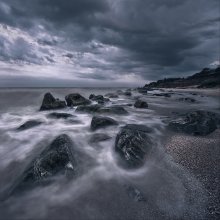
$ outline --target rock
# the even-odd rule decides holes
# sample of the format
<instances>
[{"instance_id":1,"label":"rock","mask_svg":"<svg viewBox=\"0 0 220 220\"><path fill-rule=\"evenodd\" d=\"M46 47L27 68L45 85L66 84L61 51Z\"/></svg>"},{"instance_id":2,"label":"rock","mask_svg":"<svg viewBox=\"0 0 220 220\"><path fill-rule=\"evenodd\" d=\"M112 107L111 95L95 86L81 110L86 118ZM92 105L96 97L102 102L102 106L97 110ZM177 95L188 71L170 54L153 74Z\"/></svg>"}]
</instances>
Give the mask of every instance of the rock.
<instances>
[{"instance_id":1,"label":"rock","mask_svg":"<svg viewBox=\"0 0 220 220\"><path fill-rule=\"evenodd\" d=\"M108 93L104 95L107 97L112 98L118 98L118 95L113 93Z\"/></svg>"},{"instance_id":2,"label":"rock","mask_svg":"<svg viewBox=\"0 0 220 220\"><path fill-rule=\"evenodd\" d=\"M214 113L209 112L205 111L196 111L188 113L187 114L183 116L171 121L168 126L171 129L178 132L181 132L192 135L199 135L203 136L211 133L216 129L219 124L220 120L218 116Z\"/></svg>"},{"instance_id":3,"label":"rock","mask_svg":"<svg viewBox=\"0 0 220 220\"><path fill-rule=\"evenodd\" d=\"M91 113L95 113L99 111L99 110L102 106L98 104L94 104L96 105L90 105L82 106L78 106L75 111L78 112Z\"/></svg>"},{"instance_id":4,"label":"rock","mask_svg":"<svg viewBox=\"0 0 220 220\"><path fill-rule=\"evenodd\" d=\"M125 93L121 90L118 90L116 91L118 95L123 95Z\"/></svg>"},{"instance_id":5,"label":"rock","mask_svg":"<svg viewBox=\"0 0 220 220\"><path fill-rule=\"evenodd\" d=\"M147 102L141 100L137 100L134 105L134 107L139 108L148 108L148 106Z\"/></svg>"},{"instance_id":6,"label":"rock","mask_svg":"<svg viewBox=\"0 0 220 220\"><path fill-rule=\"evenodd\" d=\"M41 124L42 124L42 122L37 120L30 120L26 122L17 128L17 130L21 131L24 130L32 128L37 126Z\"/></svg>"},{"instance_id":7,"label":"rock","mask_svg":"<svg viewBox=\"0 0 220 220\"><path fill-rule=\"evenodd\" d=\"M146 95L148 93L148 89L144 88L137 88L137 91L142 94Z\"/></svg>"},{"instance_id":8,"label":"rock","mask_svg":"<svg viewBox=\"0 0 220 220\"><path fill-rule=\"evenodd\" d=\"M62 100L56 99L54 98L51 93L46 93L44 96L42 104L40 108L40 111L47 110L58 109L65 108L66 106L66 105L65 101L60 101Z\"/></svg>"},{"instance_id":9,"label":"rock","mask_svg":"<svg viewBox=\"0 0 220 220\"><path fill-rule=\"evenodd\" d=\"M121 106L110 106L112 107L107 107L99 109L99 112L102 113L116 114L121 115L125 115L129 113Z\"/></svg>"},{"instance_id":10,"label":"rock","mask_svg":"<svg viewBox=\"0 0 220 220\"><path fill-rule=\"evenodd\" d=\"M156 93L152 95L155 96L160 96L167 97L171 97L171 93Z\"/></svg>"},{"instance_id":11,"label":"rock","mask_svg":"<svg viewBox=\"0 0 220 220\"><path fill-rule=\"evenodd\" d=\"M105 141L110 139L112 138L108 135L103 133L95 133L97 134L93 134L90 139L89 142L91 143L95 143Z\"/></svg>"},{"instance_id":12,"label":"rock","mask_svg":"<svg viewBox=\"0 0 220 220\"><path fill-rule=\"evenodd\" d=\"M91 101L82 96L78 93L73 93L68 95L65 97L66 103L67 101L67 106L74 106L83 105L87 105L91 103Z\"/></svg>"},{"instance_id":13,"label":"rock","mask_svg":"<svg viewBox=\"0 0 220 220\"><path fill-rule=\"evenodd\" d=\"M115 125L118 125L118 123L113 119L109 117L94 116L92 119L91 124L91 128L92 130L96 130L102 128Z\"/></svg>"},{"instance_id":14,"label":"rock","mask_svg":"<svg viewBox=\"0 0 220 220\"><path fill-rule=\"evenodd\" d=\"M129 197L131 198L136 202L146 202L146 200L142 193L137 188L130 185L125 185L126 189L127 192Z\"/></svg>"},{"instance_id":15,"label":"rock","mask_svg":"<svg viewBox=\"0 0 220 220\"><path fill-rule=\"evenodd\" d=\"M151 129L143 125L131 124L127 124L129 125L124 126L117 135L116 137L115 146L115 150L120 156L122 160L121 163L125 166L129 168L137 168L144 164L145 161L148 153L149 153L152 148L152 142L149 136Z\"/></svg>"},{"instance_id":16,"label":"rock","mask_svg":"<svg viewBox=\"0 0 220 220\"><path fill-rule=\"evenodd\" d=\"M132 95L131 91L126 91L122 94L126 96L131 96Z\"/></svg>"},{"instance_id":17,"label":"rock","mask_svg":"<svg viewBox=\"0 0 220 220\"><path fill-rule=\"evenodd\" d=\"M188 102L192 103L195 102L195 99L188 97L184 97L186 98L180 98L177 100L181 101Z\"/></svg>"},{"instance_id":18,"label":"rock","mask_svg":"<svg viewBox=\"0 0 220 220\"><path fill-rule=\"evenodd\" d=\"M105 104L103 103L107 102L111 100L107 98L103 98L105 97L101 95L96 95L92 94L89 96L89 100L90 99L94 101L96 101L100 104Z\"/></svg>"},{"instance_id":19,"label":"rock","mask_svg":"<svg viewBox=\"0 0 220 220\"><path fill-rule=\"evenodd\" d=\"M73 176L76 172L76 168L77 164L76 161L75 156L72 151L72 148L74 145L69 136L64 134L57 137L37 158L33 160L28 168L24 173L19 184L15 187L15 191L19 191L28 187L33 186L39 184L47 184L50 178L58 174L66 174L71 172Z\"/></svg>"},{"instance_id":20,"label":"rock","mask_svg":"<svg viewBox=\"0 0 220 220\"><path fill-rule=\"evenodd\" d=\"M54 112L47 115L49 118L63 119L66 119L71 117L75 117L71 114L65 113L60 113Z\"/></svg>"}]
</instances>

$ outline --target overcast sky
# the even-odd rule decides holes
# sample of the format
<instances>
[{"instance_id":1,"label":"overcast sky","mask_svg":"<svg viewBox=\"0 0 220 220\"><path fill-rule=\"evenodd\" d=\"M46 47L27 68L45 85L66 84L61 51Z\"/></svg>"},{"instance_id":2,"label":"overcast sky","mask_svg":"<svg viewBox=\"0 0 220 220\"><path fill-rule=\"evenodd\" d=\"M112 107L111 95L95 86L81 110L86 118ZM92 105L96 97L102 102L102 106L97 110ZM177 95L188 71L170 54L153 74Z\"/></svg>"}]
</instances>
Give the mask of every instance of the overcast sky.
<instances>
[{"instance_id":1,"label":"overcast sky","mask_svg":"<svg viewBox=\"0 0 220 220\"><path fill-rule=\"evenodd\" d=\"M212 67L219 63L220 45L220 0L215 0L0 0L0 86L121 86L132 86L143 85L147 82L165 77L184 76L194 73L205 67Z\"/></svg>"}]
</instances>

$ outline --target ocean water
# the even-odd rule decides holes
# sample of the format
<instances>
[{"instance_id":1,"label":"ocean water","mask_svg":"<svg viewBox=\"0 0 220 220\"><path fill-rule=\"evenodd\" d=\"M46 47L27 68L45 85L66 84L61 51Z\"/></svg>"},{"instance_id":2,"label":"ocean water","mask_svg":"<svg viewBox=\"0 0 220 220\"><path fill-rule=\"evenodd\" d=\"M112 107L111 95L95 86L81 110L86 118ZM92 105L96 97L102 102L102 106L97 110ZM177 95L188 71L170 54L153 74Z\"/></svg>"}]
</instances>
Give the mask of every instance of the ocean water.
<instances>
[{"instance_id":1,"label":"ocean water","mask_svg":"<svg viewBox=\"0 0 220 220\"><path fill-rule=\"evenodd\" d=\"M201 184L186 170L174 162L171 156L167 155L163 146L164 140L168 134L166 130L166 122L173 114L185 112L191 110L206 110L219 111L219 101L214 97L209 97L198 95L194 95L188 92L177 92L169 98L155 96L151 93L160 93L161 91L153 91L145 96L133 91L131 98L123 95L112 99L106 106L121 105L130 113L126 115L106 115L118 121L118 126L109 127L96 131L91 131L90 126L92 115L85 113L77 113L74 108L67 108L55 111L68 113L75 115L74 121L70 119L52 119L47 117L48 113L53 111L39 111L44 94L49 91L56 97L64 100L65 95L76 92L88 98L91 93L104 95L109 92L115 92L117 88L54 88L28 89L7 88L9 89L0 89L0 209L0 219L75 219L79 220L94 219L132 219L207 219L205 210L207 197L206 193ZM78 178L66 181L59 175L51 184L30 189L18 195L5 196L16 183L30 162L60 134L66 134L70 136L76 146L83 155L84 167L83 171ZM115 138L121 127L129 123L146 125L152 129L151 137L153 141L153 149L145 164L140 169L128 170L119 166L114 147ZM25 122L34 119L42 121L41 125L19 132L15 129ZM105 133L113 138L92 145L89 141L93 133ZM139 96L150 104L148 109L137 109L126 104L133 104ZM127 186L131 186L143 195L147 201L138 201L127 191ZM181 97L194 97L198 102L190 104L175 101Z\"/></svg>"}]
</instances>

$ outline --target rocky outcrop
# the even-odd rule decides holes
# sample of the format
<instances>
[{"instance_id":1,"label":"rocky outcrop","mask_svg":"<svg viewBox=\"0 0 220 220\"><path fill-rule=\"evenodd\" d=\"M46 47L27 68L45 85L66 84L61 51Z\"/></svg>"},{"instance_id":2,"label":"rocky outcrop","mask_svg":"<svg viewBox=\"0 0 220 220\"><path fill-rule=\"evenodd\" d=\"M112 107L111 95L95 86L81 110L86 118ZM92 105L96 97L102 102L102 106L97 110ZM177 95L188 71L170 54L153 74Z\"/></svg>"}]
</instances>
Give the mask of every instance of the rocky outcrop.
<instances>
[{"instance_id":1,"label":"rocky outcrop","mask_svg":"<svg viewBox=\"0 0 220 220\"><path fill-rule=\"evenodd\" d=\"M137 100L134 105L135 108L146 108L144 109L148 108L148 105L146 101L141 100Z\"/></svg>"},{"instance_id":2,"label":"rocky outcrop","mask_svg":"<svg viewBox=\"0 0 220 220\"><path fill-rule=\"evenodd\" d=\"M118 125L117 121L116 121L113 119L109 117L94 116L92 119L91 124L91 130L93 130L93 131L98 129L107 127L109 126Z\"/></svg>"},{"instance_id":3,"label":"rocky outcrop","mask_svg":"<svg viewBox=\"0 0 220 220\"><path fill-rule=\"evenodd\" d=\"M67 106L71 106L87 105L91 103L91 101L82 96L78 93L73 93L68 95L65 97L66 103L67 101Z\"/></svg>"},{"instance_id":4,"label":"rocky outcrop","mask_svg":"<svg viewBox=\"0 0 220 220\"><path fill-rule=\"evenodd\" d=\"M66 119L71 117L75 117L71 114L65 113L62 113L54 112L49 114L46 116L50 118L61 119Z\"/></svg>"},{"instance_id":5,"label":"rocky outcrop","mask_svg":"<svg viewBox=\"0 0 220 220\"><path fill-rule=\"evenodd\" d=\"M137 168L144 164L145 161L148 154L152 148L152 142L150 137L149 134L152 130L143 125L131 124L127 124L129 125L124 126L117 135L115 143L115 150L119 155L121 159L121 164L129 168Z\"/></svg>"},{"instance_id":6,"label":"rocky outcrop","mask_svg":"<svg viewBox=\"0 0 220 220\"><path fill-rule=\"evenodd\" d=\"M209 112L205 111L195 111L193 112L187 113L187 114L183 116L171 121L168 126L169 126L169 128L177 132L181 132L192 135L200 135L202 136L207 135L213 132L218 127L220 120L219 116L214 113Z\"/></svg>"},{"instance_id":7,"label":"rocky outcrop","mask_svg":"<svg viewBox=\"0 0 220 220\"><path fill-rule=\"evenodd\" d=\"M37 120L30 120L26 122L17 128L18 131L21 131L35 127L42 124L44 122Z\"/></svg>"},{"instance_id":8,"label":"rocky outcrop","mask_svg":"<svg viewBox=\"0 0 220 220\"><path fill-rule=\"evenodd\" d=\"M158 80L157 82L153 82L145 85L144 88L173 88L195 86L199 88L209 88L220 87L220 67L215 68L217 69L213 69L205 68L201 71L193 75L186 78L166 78L162 80Z\"/></svg>"},{"instance_id":9,"label":"rocky outcrop","mask_svg":"<svg viewBox=\"0 0 220 220\"><path fill-rule=\"evenodd\" d=\"M42 104L40 108L40 111L46 110L61 109L66 107L66 105L65 101L62 101L53 97L54 96L50 93L46 93L44 96Z\"/></svg>"},{"instance_id":10,"label":"rocky outcrop","mask_svg":"<svg viewBox=\"0 0 220 220\"><path fill-rule=\"evenodd\" d=\"M43 184L47 184L51 178L58 174L66 174L71 175L70 174L74 175L76 171L76 167L77 165L74 153L72 152L74 144L68 135L63 134L57 137L39 156L32 161L30 165L24 173L20 181L13 191L18 192L22 190L26 190L28 187L32 187L36 185Z\"/></svg>"}]
</instances>

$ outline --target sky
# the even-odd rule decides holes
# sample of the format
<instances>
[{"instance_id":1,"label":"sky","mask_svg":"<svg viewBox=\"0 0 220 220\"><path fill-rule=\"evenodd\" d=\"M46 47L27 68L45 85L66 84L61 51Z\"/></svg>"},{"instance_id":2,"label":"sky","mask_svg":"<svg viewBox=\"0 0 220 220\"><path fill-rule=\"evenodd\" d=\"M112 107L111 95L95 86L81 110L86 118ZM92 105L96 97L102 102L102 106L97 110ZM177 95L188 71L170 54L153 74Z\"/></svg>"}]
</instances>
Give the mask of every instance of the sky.
<instances>
[{"instance_id":1,"label":"sky","mask_svg":"<svg viewBox=\"0 0 220 220\"><path fill-rule=\"evenodd\" d=\"M183 77L198 72L205 67L213 68L219 64L220 48L220 1L216 0L0 0L0 87L45 87L50 86L71 87L87 87L140 86L152 81L167 77Z\"/></svg>"}]
</instances>

